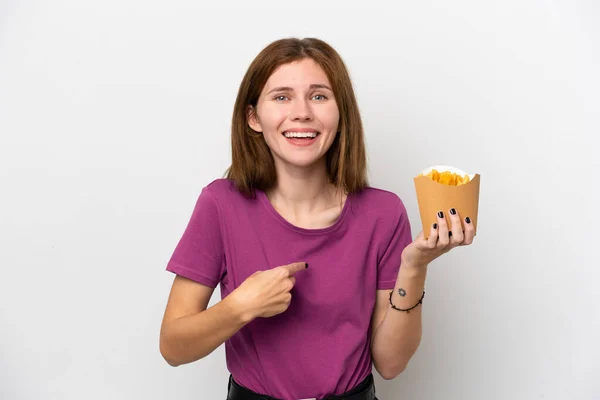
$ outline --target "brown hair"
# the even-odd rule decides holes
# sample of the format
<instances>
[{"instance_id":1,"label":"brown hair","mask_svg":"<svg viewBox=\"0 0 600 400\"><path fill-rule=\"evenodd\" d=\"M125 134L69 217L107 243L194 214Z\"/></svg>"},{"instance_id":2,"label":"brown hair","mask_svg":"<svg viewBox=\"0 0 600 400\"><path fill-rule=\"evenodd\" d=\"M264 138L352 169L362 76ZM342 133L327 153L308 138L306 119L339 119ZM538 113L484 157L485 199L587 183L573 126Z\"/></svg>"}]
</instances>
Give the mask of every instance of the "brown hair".
<instances>
[{"instance_id":1,"label":"brown hair","mask_svg":"<svg viewBox=\"0 0 600 400\"><path fill-rule=\"evenodd\" d=\"M323 41L315 38L286 38L271 43L258 54L249 67L240 85L233 112L231 137L232 153L232 163L225 176L234 182L239 191L248 196L255 196L254 190L259 189L265 191L275 186L277 179L273 157L262 135L256 133L248 125L248 108L251 104L255 109L261 93L270 75L281 65L311 57L323 69L332 85L333 92L339 109L340 120L336 137L326 155L327 174L330 182L347 193L359 192L367 186L366 155L362 122L349 74L343 61L337 51Z\"/></svg>"}]
</instances>

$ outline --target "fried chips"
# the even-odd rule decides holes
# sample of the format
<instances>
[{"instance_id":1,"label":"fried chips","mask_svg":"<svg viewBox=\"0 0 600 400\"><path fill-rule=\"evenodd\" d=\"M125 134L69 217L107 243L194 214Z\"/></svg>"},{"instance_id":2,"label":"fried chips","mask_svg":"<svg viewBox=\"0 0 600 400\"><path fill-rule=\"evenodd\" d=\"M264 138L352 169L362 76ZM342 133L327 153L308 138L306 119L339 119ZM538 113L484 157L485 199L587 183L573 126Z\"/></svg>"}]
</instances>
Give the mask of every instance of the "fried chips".
<instances>
[{"instance_id":1,"label":"fried chips","mask_svg":"<svg viewBox=\"0 0 600 400\"><path fill-rule=\"evenodd\" d=\"M429 178L438 183L451 186L459 186L470 182L470 178L468 174L461 175L453 172L447 171L443 171L441 172L436 169L432 169L429 173L425 174L420 174L421 176L425 176Z\"/></svg>"}]
</instances>

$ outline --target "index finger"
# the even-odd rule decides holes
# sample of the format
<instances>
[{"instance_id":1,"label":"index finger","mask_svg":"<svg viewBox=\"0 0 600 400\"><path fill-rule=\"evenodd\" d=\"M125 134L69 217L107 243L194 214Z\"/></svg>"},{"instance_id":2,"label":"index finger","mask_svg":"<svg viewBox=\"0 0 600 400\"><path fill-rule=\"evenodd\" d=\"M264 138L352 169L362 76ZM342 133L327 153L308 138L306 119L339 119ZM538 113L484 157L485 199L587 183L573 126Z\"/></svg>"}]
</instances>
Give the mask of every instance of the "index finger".
<instances>
[{"instance_id":1,"label":"index finger","mask_svg":"<svg viewBox=\"0 0 600 400\"><path fill-rule=\"evenodd\" d=\"M281 267L287 270L291 276L295 275L298 272L304 270L308 268L308 264L304 262L298 262L290 264Z\"/></svg>"}]
</instances>

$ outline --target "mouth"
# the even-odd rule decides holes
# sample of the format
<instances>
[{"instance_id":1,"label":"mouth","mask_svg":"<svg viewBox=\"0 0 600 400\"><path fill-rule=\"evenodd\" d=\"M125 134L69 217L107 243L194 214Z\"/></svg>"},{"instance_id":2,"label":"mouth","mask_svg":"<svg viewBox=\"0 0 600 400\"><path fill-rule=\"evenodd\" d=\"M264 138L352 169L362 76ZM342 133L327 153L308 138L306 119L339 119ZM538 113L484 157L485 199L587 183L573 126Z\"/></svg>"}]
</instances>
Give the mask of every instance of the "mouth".
<instances>
[{"instance_id":1,"label":"mouth","mask_svg":"<svg viewBox=\"0 0 600 400\"><path fill-rule=\"evenodd\" d=\"M281 134L289 141L296 142L310 142L315 140L321 133L317 131L295 131L289 130L291 131L285 131Z\"/></svg>"}]
</instances>

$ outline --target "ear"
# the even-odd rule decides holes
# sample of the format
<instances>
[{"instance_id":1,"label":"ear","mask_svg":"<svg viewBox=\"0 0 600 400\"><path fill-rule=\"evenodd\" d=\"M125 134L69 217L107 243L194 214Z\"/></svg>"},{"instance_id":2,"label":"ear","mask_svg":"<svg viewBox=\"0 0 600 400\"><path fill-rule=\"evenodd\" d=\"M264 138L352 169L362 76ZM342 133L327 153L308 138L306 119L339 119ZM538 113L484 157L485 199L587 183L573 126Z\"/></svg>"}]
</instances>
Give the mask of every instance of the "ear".
<instances>
[{"instance_id":1,"label":"ear","mask_svg":"<svg viewBox=\"0 0 600 400\"><path fill-rule=\"evenodd\" d=\"M261 132L263 131L259 121L256 113L256 109L252 106L250 104L247 108L247 119L249 127L253 130L257 132Z\"/></svg>"}]
</instances>

